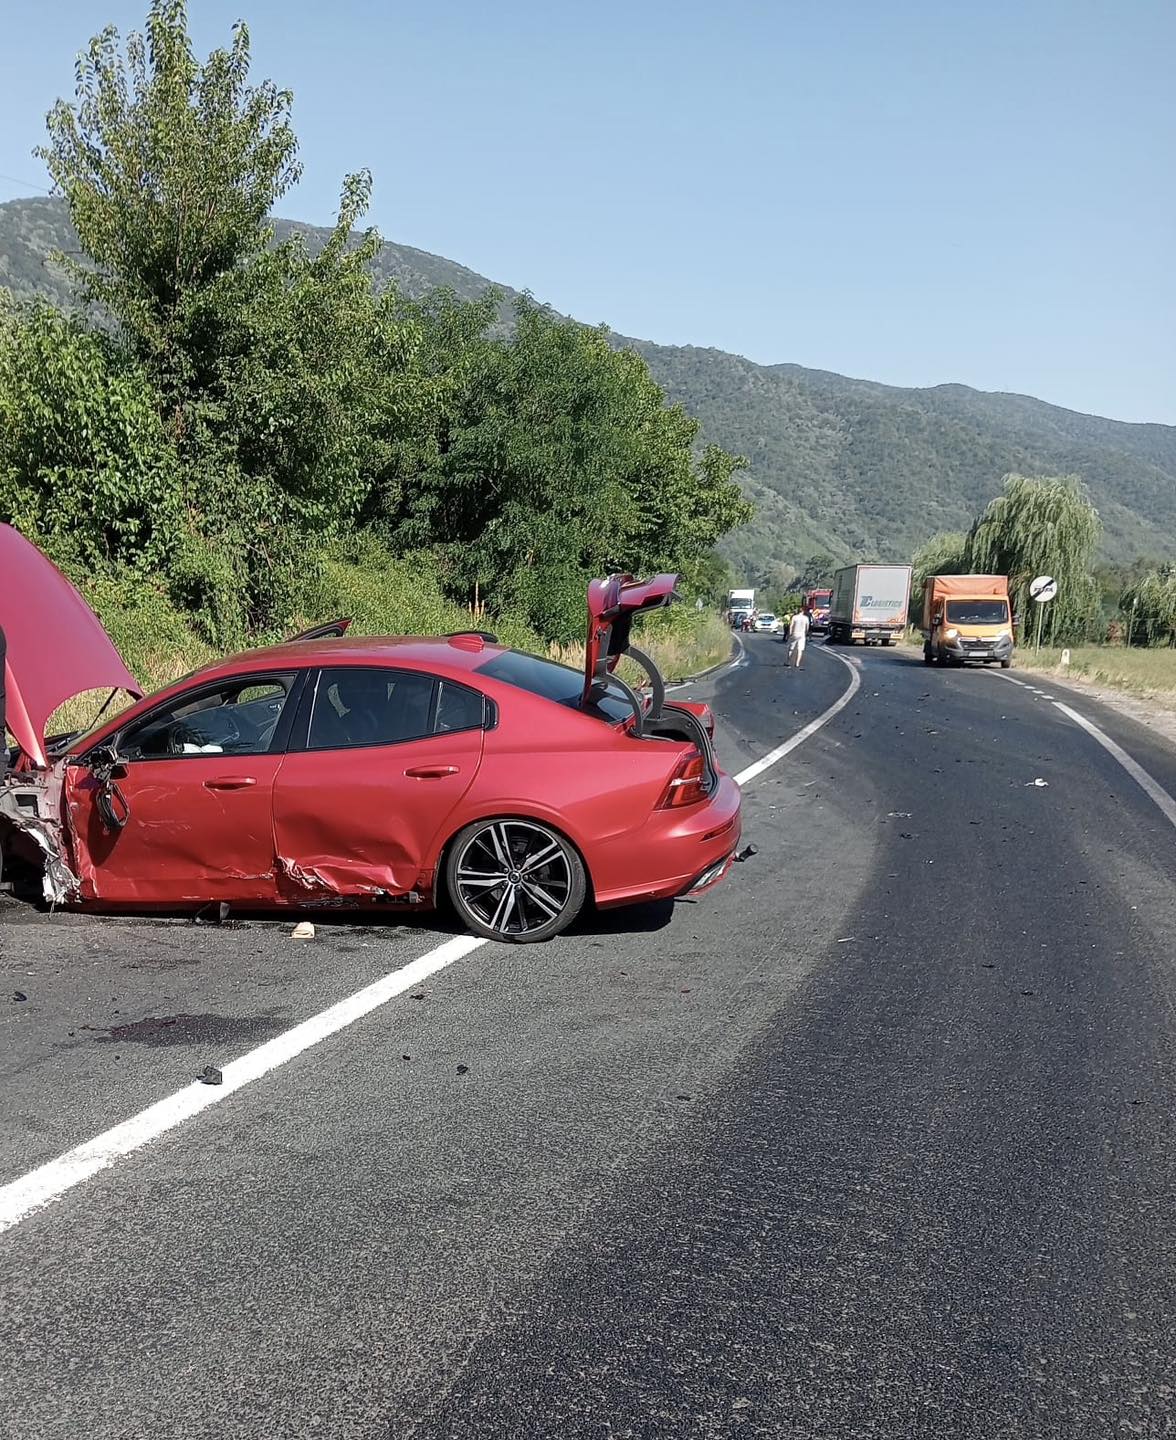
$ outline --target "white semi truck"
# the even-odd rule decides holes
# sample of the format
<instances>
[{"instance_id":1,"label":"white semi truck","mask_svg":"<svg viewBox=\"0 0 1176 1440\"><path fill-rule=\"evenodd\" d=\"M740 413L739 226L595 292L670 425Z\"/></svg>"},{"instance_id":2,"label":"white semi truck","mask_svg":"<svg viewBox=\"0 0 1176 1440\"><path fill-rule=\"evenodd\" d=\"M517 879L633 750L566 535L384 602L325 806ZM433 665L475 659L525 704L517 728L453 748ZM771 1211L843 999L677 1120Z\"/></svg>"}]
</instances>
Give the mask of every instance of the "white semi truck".
<instances>
[{"instance_id":1,"label":"white semi truck","mask_svg":"<svg viewBox=\"0 0 1176 1440\"><path fill-rule=\"evenodd\" d=\"M730 624L737 627L746 615L750 614L755 609L755 588L730 589L728 593L727 609L728 619Z\"/></svg>"},{"instance_id":2,"label":"white semi truck","mask_svg":"<svg viewBox=\"0 0 1176 1440\"><path fill-rule=\"evenodd\" d=\"M839 569L834 576L829 615L829 644L851 644L859 640L866 644L890 645L902 636L907 623L912 571L911 565L872 565L860 564Z\"/></svg>"}]
</instances>

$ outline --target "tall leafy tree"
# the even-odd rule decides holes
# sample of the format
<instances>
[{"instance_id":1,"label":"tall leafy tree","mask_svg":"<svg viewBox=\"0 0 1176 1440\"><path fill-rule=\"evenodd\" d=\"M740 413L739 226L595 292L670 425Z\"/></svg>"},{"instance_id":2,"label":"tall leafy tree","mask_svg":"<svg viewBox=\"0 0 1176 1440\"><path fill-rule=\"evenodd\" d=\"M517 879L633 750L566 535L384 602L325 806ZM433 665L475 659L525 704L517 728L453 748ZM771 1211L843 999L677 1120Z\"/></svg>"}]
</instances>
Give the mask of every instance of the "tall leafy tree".
<instances>
[{"instance_id":1,"label":"tall leafy tree","mask_svg":"<svg viewBox=\"0 0 1176 1440\"><path fill-rule=\"evenodd\" d=\"M1028 594L1033 577L1047 573L1059 582L1058 598L1049 603L1043 619L1043 634L1049 641L1061 641L1081 635L1099 609L1098 589L1090 570L1101 527L1097 513L1077 476L1034 478L1011 475L1005 477L1003 492L991 502L972 527L967 544L967 571L1008 575L1014 611L1028 627L1035 607Z\"/></svg>"},{"instance_id":2,"label":"tall leafy tree","mask_svg":"<svg viewBox=\"0 0 1176 1440\"><path fill-rule=\"evenodd\" d=\"M1125 590L1120 601L1120 609L1129 619L1128 625L1133 643L1170 645L1176 643L1176 571L1170 566L1163 566L1149 572Z\"/></svg>"},{"instance_id":3,"label":"tall leafy tree","mask_svg":"<svg viewBox=\"0 0 1176 1440\"><path fill-rule=\"evenodd\" d=\"M297 578L317 554L317 542L348 526L383 460L389 416L397 414L401 353L411 339L396 329L373 293L369 263L380 241L373 231L356 246L350 238L367 205L370 180L363 172L345 179L337 224L322 253L311 254L299 235L275 246L268 214L300 175L288 93L267 81L251 84L249 32L236 25L231 42L200 63L192 52L184 0L152 0L144 33L128 35L124 49L112 28L94 38L78 62L76 100L53 107L44 158L69 207L84 258L65 257L87 299L114 322L116 338L153 384L159 417L178 455L182 522L172 536L169 570L177 595L221 640L277 624L290 609Z\"/></svg>"},{"instance_id":4,"label":"tall leafy tree","mask_svg":"<svg viewBox=\"0 0 1176 1440\"><path fill-rule=\"evenodd\" d=\"M706 558L717 538L751 513L733 476L744 463L715 446L700 444L699 423L667 401L639 355L611 346L606 333L559 318L526 299L517 302L513 335L500 340L468 326L457 301L434 307L422 318L461 340L446 351L455 364L442 384L430 439L415 454L421 468L410 486L386 486L386 524L400 546L443 540L451 585L466 596L477 588L494 603L514 608L555 638L571 639L582 629L584 576L614 569L676 568L690 575Z\"/></svg>"},{"instance_id":5,"label":"tall leafy tree","mask_svg":"<svg viewBox=\"0 0 1176 1440\"><path fill-rule=\"evenodd\" d=\"M912 558L912 592L915 597L922 597L926 578L930 576L967 573L969 568L968 541L964 534L957 532L945 532L933 536L918 549Z\"/></svg>"},{"instance_id":6,"label":"tall leafy tree","mask_svg":"<svg viewBox=\"0 0 1176 1440\"><path fill-rule=\"evenodd\" d=\"M180 519L177 455L158 413L157 396L144 370L103 332L91 332L77 318L67 318L44 303L22 306L6 301L0 289L0 516L50 544L62 559L67 552L84 565L128 564L147 569L164 563Z\"/></svg>"}]
</instances>

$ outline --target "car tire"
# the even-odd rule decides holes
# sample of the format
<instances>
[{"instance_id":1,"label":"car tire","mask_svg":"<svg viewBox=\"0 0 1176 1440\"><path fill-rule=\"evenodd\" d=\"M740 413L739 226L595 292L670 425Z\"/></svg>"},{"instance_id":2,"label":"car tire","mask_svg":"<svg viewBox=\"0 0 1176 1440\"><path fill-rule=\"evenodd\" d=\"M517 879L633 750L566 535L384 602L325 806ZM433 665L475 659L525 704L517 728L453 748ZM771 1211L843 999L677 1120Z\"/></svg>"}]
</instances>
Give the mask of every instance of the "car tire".
<instances>
[{"instance_id":1,"label":"car tire","mask_svg":"<svg viewBox=\"0 0 1176 1440\"><path fill-rule=\"evenodd\" d=\"M572 924L584 906L588 890L586 868L577 850L562 834L542 822L516 817L496 817L468 824L449 845L445 865L446 896L463 923L478 935L505 943L536 943L553 938Z\"/></svg>"},{"instance_id":2,"label":"car tire","mask_svg":"<svg viewBox=\"0 0 1176 1440\"><path fill-rule=\"evenodd\" d=\"M926 643L923 648L923 661L924 665L929 666L934 663L934 657L930 646Z\"/></svg>"},{"instance_id":3,"label":"car tire","mask_svg":"<svg viewBox=\"0 0 1176 1440\"><path fill-rule=\"evenodd\" d=\"M1011 658L1007 659L1002 659L1000 662L1000 668L1003 670L1007 670L1011 668L1012 664Z\"/></svg>"}]
</instances>

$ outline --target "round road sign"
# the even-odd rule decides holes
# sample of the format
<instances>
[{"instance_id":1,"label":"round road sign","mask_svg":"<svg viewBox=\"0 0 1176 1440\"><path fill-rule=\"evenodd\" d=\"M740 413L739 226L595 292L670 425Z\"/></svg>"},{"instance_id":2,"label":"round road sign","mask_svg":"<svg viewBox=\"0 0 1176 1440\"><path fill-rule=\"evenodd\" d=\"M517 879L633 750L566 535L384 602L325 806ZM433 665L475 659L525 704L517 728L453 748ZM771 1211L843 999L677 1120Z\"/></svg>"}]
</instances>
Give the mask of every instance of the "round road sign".
<instances>
[{"instance_id":1,"label":"round road sign","mask_svg":"<svg viewBox=\"0 0 1176 1440\"><path fill-rule=\"evenodd\" d=\"M1030 598L1035 601L1041 603L1047 602L1055 598L1058 592L1058 582L1050 576L1043 575L1036 578L1031 582L1029 589Z\"/></svg>"}]
</instances>

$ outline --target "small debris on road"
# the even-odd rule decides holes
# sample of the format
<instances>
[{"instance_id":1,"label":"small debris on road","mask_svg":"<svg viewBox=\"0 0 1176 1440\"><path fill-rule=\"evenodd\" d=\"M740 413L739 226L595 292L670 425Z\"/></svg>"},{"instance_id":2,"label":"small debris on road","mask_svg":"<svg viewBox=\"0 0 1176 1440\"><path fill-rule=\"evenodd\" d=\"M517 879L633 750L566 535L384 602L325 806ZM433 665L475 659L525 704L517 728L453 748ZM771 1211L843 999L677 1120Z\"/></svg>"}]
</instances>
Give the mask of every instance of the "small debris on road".
<instances>
[{"instance_id":1,"label":"small debris on road","mask_svg":"<svg viewBox=\"0 0 1176 1440\"><path fill-rule=\"evenodd\" d=\"M851 937L843 937L838 939L837 943L839 944L850 943L855 940L856 937L849 936Z\"/></svg>"},{"instance_id":2,"label":"small debris on road","mask_svg":"<svg viewBox=\"0 0 1176 1440\"><path fill-rule=\"evenodd\" d=\"M468 1073L469 1066L463 1064L458 1064L456 1067L456 1074L463 1075Z\"/></svg>"},{"instance_id":3,"label":"small debris on road","mask_svg":"<svg viewBox=\"0 0 1176 1440\"><path fill-rule=\"evenodd\" d=\"M291 933L291 938L299 940L309 940L315 938L316 932L314 924L308 921L302 921L297 924Z\"/></svg>"},{"instance_id":4,"label":"small debris on road","mask_svg":"<svg viewBox=\"0 0 1176 1440\"><path fill-rule=\"evenodd\" d=\"M221 1070L216 1067L208 1064L201 1072L199 1076L200 1083L208 1085L221 1085L223 1082L223 1076Z\"/></svg>"},{"instance_id":5,"label":"small debris on road","mask_svg":"<svg viewBox=\"0 0 1176 1440\"><path fill-rule=\"evenodd\" d=\"M24 992L18 990L13 992L12 999L15 1002L25 1002L28 997Z\"/></svg>"},{"instance_id":6,"label":"small debris on road","mask_svg":"<svg viewBox=\"0 0 1176 1440\"><path fill-rule=\"evenodd\" d=\"M904 812L894 811L892 812L888 812L888 818L912 818L912 812Z\"/></svg>"},{"instance_id":7,"label":"small debris on road","mask_svg":"<svg viewBox=\"0 0 1176 1440\"><path fill-rule=\"evenodd\" d=\"M1037 777L1031 782L1026 782L1025 788L1045 788L1050 783L1043 778Z\"/></svg>"}]
</instances>

